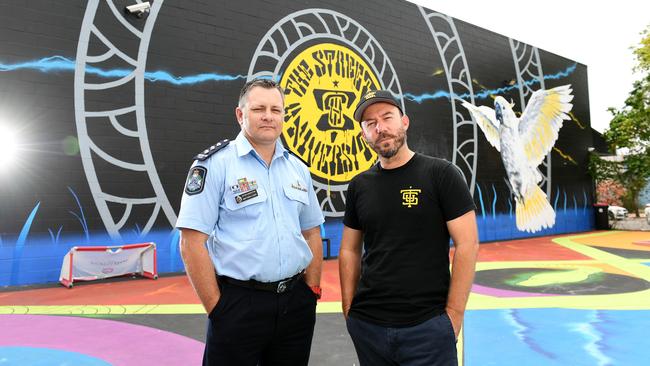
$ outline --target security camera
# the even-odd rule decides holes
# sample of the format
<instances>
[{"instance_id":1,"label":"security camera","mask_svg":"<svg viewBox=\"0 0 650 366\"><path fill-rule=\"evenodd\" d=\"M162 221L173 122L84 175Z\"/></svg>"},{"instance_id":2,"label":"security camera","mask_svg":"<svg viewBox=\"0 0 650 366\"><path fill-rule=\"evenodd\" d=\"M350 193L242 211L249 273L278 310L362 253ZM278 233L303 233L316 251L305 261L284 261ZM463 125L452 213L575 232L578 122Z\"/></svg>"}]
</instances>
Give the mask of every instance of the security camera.
<instances>
[{"instance_id":1,"label":"security camera","mask_svg":"<svg viewBox=\"0 0 650 366\"><path fill-rule=\"evenodd\" d=\"M148 1L140 3L139 3L125 7L124 11L128 14L132 14L138 17L139 18L143 17L144 13L149 12L149 11L151 7L150 3Z\"/></svg>"}]
</instances>

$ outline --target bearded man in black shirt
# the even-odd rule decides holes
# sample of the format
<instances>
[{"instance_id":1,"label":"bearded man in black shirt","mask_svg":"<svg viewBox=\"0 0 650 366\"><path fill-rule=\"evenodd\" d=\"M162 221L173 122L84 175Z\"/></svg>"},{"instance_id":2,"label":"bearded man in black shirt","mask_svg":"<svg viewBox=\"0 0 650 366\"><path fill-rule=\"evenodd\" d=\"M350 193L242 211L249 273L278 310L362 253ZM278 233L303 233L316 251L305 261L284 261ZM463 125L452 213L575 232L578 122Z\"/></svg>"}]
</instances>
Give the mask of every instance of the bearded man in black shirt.
<instances>
[{"instance_id":1,"label":"bearded man in black shirt","mask_svg":"<svg viewBox=\"0 0 650 366\"><path fill-rule=\"evenodd\" d=\"M370 91L363 96L353 116L361 123L363 135L369 145L379 156L379 163L355 177L348 186L343 233L339 257L343 313L361 365L457 365L456 341L462 325L466 305L474 275L478 246L478 239L473 200L460 170L448 161L416 153L408 148L406 133L410 119L403 114L399 104L388 90ZM449 269L450 237L455 247L452 273Z\"/></svg>"}]
</instances>

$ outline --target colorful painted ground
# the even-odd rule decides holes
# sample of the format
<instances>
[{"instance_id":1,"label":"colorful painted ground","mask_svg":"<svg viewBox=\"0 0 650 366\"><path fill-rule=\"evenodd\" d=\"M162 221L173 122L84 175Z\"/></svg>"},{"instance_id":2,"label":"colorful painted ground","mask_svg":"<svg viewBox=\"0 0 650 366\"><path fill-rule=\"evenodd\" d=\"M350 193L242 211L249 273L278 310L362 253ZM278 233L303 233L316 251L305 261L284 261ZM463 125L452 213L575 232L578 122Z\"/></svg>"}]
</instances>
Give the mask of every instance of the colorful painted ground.
<instances>
[{"instance_id":1,"label":"colorful painted ground","mask_svg":"<svg viewBox=\"0 0 650 366\"><path fill-rule=\"evenodd\" d=\"M465 319L465 329L458 344L463 365L646 365L648 357L648 333L650 329L650 233L609 231L570 236L548 237L481 244L476 278ZM182 365L199 364L202 354L203 310L184 276L170 276L155 280L136 279L80 284L69 290L61 286L0 292L0 365L33 365L46 358L54 364L103 365ZM336 261L325 261L323 277L324 296L318 307L319 316L312 354L312 365L352 365L357 362L350 342L334 343L346 333L340 315L340 296Z\"/></svg>"}]
</instances>

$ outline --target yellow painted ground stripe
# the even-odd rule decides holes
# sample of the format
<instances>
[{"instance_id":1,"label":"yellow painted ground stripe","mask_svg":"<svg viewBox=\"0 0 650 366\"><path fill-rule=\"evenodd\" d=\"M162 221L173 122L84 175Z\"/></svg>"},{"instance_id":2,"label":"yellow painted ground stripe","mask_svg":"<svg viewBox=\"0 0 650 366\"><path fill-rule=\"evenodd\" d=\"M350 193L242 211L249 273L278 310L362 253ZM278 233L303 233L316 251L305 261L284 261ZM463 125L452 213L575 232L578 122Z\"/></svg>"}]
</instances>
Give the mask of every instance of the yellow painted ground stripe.
<instances>
[{"instance_id":1,"label":"yellow painted ground stripe","mask_svg":"<svg viewBox=\"0 0 650 366\"><path fill-rule=\"evenodd\" d=\"M636 276L650 282L650 267L644 265L627 259L584 244L577 243L571 240L576 237L553 238L552 241L569 249L590 257L599 261L620 269Z\"/></svg>"},{"instance_id":2,"label":"yellow painted ground stripe","mask_svg":"<svg viewBox=\"0 0 650 366\"><path fill-rule=\"evenodd\" d=\"M536 308L564 308L581 309L604 310L650 310L650 290L645 290L636 292L617 294L595 295L568 295L513 297L497 297L472 293L471 292L467 307L468 310L511 309Z\"/></svg>"},{"instance_id":3,"label":"yellow painted ground stripe","mask_svg":"<svg viewBox=\"0 0 650 366\"><path fill-rule=\"evenodd\" d=\"M502 269L511 268L547 266L578 266L589 265L608 264L596 259L590 258L588 259L566 260L537 260L515 261L507 261L499 262L501 261L478 262L476 264L476 270L495 269ZM650 258L634 258L625 260L642 265L645 263L650 263Z\"/></svg>"},{"instance_id":4,"label":"yellow painted ground stripe","mask_svg":"<svg viewBox=\"0 0 650 366\"><path fill-rule=\"evenodd\" d=\"M38 306L0 306L0 314L21 314L44 315L126 315L159 314L206 314L201 304L174 304L146 305L60 305ZM317 305L317 313L341 313L341 302L319 302Z\"/></svg>"},{"instance_id":5,"label":"yellow painted ground stripe","mask_svg":"<svg viewBox=\"0 0 650 366\"><path fill-rule=\"evenodd\" d=\"M496 269L525 268L534 267L544 267L542 268L557 267L562 268L581 267L587 265L598 265L602 263L592 259L586 259L582 260L549 260L509 261L499 262L495 261L485 262L477 262L476 267L477 271L483 270Z\"/></svg>"},{"instance_id":6,"label":"yellow painted ground stripe","mask_svg":"<svg viewBox=\"0 0 650 366\"><path fill-rule=\"evenodd\" d=\"M467 310L517 308L543 308L560 307L582 309L607 309L646 310L650 309L650 290L629 293L601 295L553 296L531 297L517 297L505 298L471 293ZM64 315L121 315L174 314L206 314L202 306L197 304L170 304L168 305L60 305L48 306L0 306L0 314ZM322 314L341 314L341 302L318 302L317 313Z\"/></svg>"},{"instance_id":7,"label":"yellow painted ground stripe","mask_svg":"<svg viewBox=\"0 0 650 366\"><path fill-rule=\"evenodd\" d=\"M148 314L205 314L203 307L198 304L179 304L147 305L61 305L39 306L0 306L0 314L30 314L53 315L125 315Z\"/></svg>"},{"instance_id":8,"label":"yellow painted ground stripe","mask_svg":"<svg viewBox=\"0 0 650 366\"><path fill-rule=\"evenodd\" d=\"M618 234L622 232L622 231L611 230L609 231L597 232L593 233L576 235L566 237L564 238L571 239L575 239L592 237L596 237L612 235ZM563 239L561 238L555 238L558 239Z\"/></svg>"},{"instance_id":9,"label":"yellow painted ground stripe","mask_svg":"<svg viewBox=\"0 0 650 366\"><path fill-rule=\"evenodd\" d=\"M342 306L340 301L335 301L333 302L318 302L317 305L316 312L320 314L333 313L342 313Z\"/></svg>"},{"instance_id":10,"label":"yellow painted ground stripe","mask_svg":"<svg viewBox=\"0 0 650 366\"><path fill-rule=\"evenodd\" d=\"M62 316L66 315L75 316L83 315L87 316L92 315L122 315L181 314L206 314L201 304L166 304L164 305L62 305L40 306L0 306L0 315L7 315L11 314L16 315L58 315ZM341 302L318 302L316 312L321 314L326 313L341 313ZM459 365L464 365L463 360L463 333L461 329L457 345L457 349L459 361Z\"/></svg>"}]
</instances>

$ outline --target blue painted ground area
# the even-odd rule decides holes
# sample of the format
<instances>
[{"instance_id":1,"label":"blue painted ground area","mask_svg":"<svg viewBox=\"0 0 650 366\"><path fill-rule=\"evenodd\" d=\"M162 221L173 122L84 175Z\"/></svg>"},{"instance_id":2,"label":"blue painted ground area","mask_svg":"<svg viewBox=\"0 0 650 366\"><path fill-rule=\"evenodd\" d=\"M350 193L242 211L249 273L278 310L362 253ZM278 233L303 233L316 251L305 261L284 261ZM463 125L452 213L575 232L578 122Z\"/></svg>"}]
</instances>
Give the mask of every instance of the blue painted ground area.
<instances>
[{"instance_id":1,"label":"blue painted ground area","mask_svg":"<svg viewBox=\"0 0 650 366\"><path fill-rule=\"evenodd\" d=\"M111 364L99 359L79 353L47 348L21 347L0 347L0 365L7 366L38 366L42 365L55 366L73 365L96 366L111 366Z\"/></svg>"},{"instance_id":2,"label":"blue painted ground area","mask_svg":"<svg viewBox=\"0 0 650 366\"><path fill-rule=\"evenodd\" d=\"M648 364L649 346L648 336L650 328L650 311L549 309L503 309L499 310L476 310L467 312L465 319L465 366L509 365L516 366L524 365L531 366L573 365L577 366L612 365L639 366Z\"/></svg>"}]
</instances>

